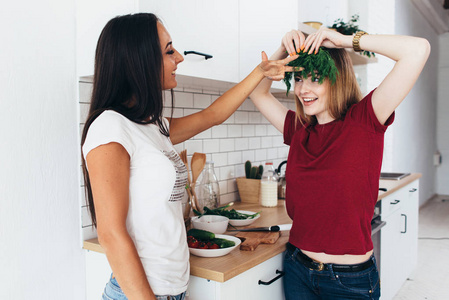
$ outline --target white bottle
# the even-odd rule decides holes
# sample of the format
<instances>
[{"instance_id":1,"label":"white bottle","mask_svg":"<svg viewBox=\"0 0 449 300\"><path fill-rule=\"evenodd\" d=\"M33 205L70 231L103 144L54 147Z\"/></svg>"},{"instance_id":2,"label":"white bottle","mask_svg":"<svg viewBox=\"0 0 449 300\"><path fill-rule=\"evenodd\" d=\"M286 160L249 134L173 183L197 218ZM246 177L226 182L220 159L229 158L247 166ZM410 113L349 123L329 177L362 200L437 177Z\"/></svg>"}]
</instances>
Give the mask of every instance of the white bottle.
<instances>
[{"instance_id":1,"label":"white bottle","mask_svg":"<svg viewBox=\"0 0 449 300\"><path fill-rule=\"evenodd\" d=\"M278 183L277 182L277 177L272 162L266 162L265 165L263 175L261 180L260 197L260 202L262 206L267 207L273 207L277 206L278 199L277 188Z\"/></svg>"}]
</instances>

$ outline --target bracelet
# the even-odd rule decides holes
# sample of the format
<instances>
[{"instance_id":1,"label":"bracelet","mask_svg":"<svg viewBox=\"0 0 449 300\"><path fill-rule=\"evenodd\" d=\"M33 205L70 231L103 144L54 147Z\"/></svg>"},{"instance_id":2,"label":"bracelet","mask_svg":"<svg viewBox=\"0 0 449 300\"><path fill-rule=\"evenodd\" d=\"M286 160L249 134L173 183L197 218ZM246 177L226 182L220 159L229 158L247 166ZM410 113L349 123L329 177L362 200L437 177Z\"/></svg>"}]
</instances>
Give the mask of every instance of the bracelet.
<instances>
[{"instance_id":1,"label":"bracelet","mask_svg":"<svg viewBox=\"0 0 449 300\"><path fill-rule=\"evenodd\" d=\"M360 38L364 35L369 33L362 31L358 31L354 36L352 42L353 48L355 52L360 52L364 51L360 48Z\"/></svg>"}]
</instances>

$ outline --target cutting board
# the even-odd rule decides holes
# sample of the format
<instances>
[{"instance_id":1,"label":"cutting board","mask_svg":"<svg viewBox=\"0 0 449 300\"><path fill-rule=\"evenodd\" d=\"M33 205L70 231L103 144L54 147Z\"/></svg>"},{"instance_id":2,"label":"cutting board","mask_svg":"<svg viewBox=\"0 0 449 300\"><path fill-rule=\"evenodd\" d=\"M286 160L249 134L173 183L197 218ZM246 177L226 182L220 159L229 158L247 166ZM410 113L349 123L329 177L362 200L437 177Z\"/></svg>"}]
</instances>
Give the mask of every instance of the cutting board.
<instances>
[{"instance_id":1,"label":"cutting board","mask_svg":"<svg viewBox=\"0 0 449 300\"><path fill-rule=\"evenodd\" d=\"M260 232L240 232L235 236L237 237L245 240L240 244L240 250L247 251L253 251L257 248L259 244L273 244L278 240L280 236L280 232L258 231Z\"/></svg>"}]
</instances>

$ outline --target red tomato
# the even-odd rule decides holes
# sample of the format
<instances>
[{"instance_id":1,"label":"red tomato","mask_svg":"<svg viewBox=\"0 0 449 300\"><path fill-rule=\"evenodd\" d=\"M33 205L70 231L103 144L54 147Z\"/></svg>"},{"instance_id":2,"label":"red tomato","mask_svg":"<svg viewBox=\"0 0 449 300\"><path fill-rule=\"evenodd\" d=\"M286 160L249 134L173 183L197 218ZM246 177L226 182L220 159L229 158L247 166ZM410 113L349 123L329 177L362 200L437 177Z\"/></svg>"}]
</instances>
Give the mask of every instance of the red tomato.
<instances>
[{"instance_id":1,"label":"red tomato","mask_svg":"<svg viewBox=\"0 0 449 300\"><path fill-rule=\"evenodd\" d=\"M206 243L201 241L200 240L198 248L201 249L208 249L208 247Z\"/></svg>"},{"instance_id":2,"label":"red tomato","mask_svg":"<svg viewBox=\"0 0 449 300\"><path fill-rule=\"evenodd\" d=\"M211 244L213 245L209 246L209 249L219 249L220 248L219 245L215 244Z\"/></svg>"},{"instance_id":3,"label":"red tomato","mask_svg":"<svg viewBox=\"0 0 449 300\"><path fill-rule=\"evenodd\" d=\"M194 238L193 236L189 236L187 237L188 243L188 247L193 248L198 248L199 244L199 241Z\"/></svg>"}]
</instances>

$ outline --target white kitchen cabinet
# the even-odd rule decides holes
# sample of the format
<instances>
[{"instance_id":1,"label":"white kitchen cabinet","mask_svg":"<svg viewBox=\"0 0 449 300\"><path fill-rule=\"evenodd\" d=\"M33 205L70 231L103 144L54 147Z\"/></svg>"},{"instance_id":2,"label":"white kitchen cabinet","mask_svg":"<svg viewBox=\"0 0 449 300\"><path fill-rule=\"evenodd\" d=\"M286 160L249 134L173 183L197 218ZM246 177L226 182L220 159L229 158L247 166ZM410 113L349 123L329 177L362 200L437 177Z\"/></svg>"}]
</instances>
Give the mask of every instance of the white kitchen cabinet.
<instances>
[{"instance_id":1,"label":"white kitchen cabinet","mask_svg":"<svg viewBox=\"0 0 449 300\"><path fill-rule=\"evenodd\" d=\"M387 300L392 299L416 266L417 260L418 217L418 208L419 204L418 193L419 180L416 180L392 194L382 199L382 219L386 224L381 231L381 259L380 263L381 275L381 286L382 300Z\"/></svg>"},{"instance_id":2,"label":"white kitchen cabinet","mask_svg":"<svg viewBox=\"0 0 449 300\"><path fill-rule=\"evenodd\" d=\"M273 299L280 300L284 299L282 281L282 277L276 280L272 283L268 285L259 284L259 281L267 282L281 275L276 273L277 270L282 272L283 252L272 258L225 282L217 282L194 276L190 277L188 292L187 294L190 300L231 300L252 299L271 300Z\"/></svg>"},{"instance_id":3,"label":"white kitchen cabinet","mask_svg":"<svg viewBox=\"0 0 449 300\"><path fill-rule=\"evenodd\" d=\"M112 272L105 254L92 251L85 251L86 273L86 300L96 300L101 299L101 296L106 285L110 278Z\"/></svg>"},{"instance_id":4,"label":"white kitchen cabinet","mask_svg":"<svg viewBox=\"0 0 449 300\"><path fill-rule=\"evenodd\" d=\"M283 253L280 253L272 258L225 282L217 282L194 276L190 276L189 286L187 294L190 300L217 300L264 299L270 300L273 299L280 300L284 299L282 282L282 278L280 278L269 285L263 285L259 284L259 280L267 282L280 275L276 273L276 270L282 271ZM105 286L108 281L112 271L109 265L105 254L92 251L86 251L86 300L100 299Z\"/></svg>"},{"instance_id":5,"label":"white kitchen cabinet","mask_svg":"<svg viewBox=\"0 0 449 300\"><path fill-rule=\"evenodd\" d=\"M289 31L297 28L298 18L298 5L296 0L285 0L273 1L269 0L249 1L240 0L240 15L239 19L240 25L240 32L239 41L240 47L239 51L240 55L239 78L241 80L247 76L261 61L261 51L265 51L269 57L275 52L281 44L282 37ZM285 90L286 85L282 82L273 82L272 88L279 88Z\"/></svg>"},{"instance_id":6,"label":"white kitchen cabinet","mask_svg":"<svg viewBox=\"0 0 449 300\"><path fill-rule=\"evenodd\" d=\"M184 1L166 0L162 1L156 0L140 0L139 5L139 12L152 12L159 17L172 37L174 47L184 56L184 51L195 51L212 55L214 57L207 60L202 56L192 54L186 55L183 63L179 64L177 73L184 75L233 82L238 82L238 57L239 49L238 45L239 29L239 0L216 1L200 0Z\"/></svg>"}]
</instances>

